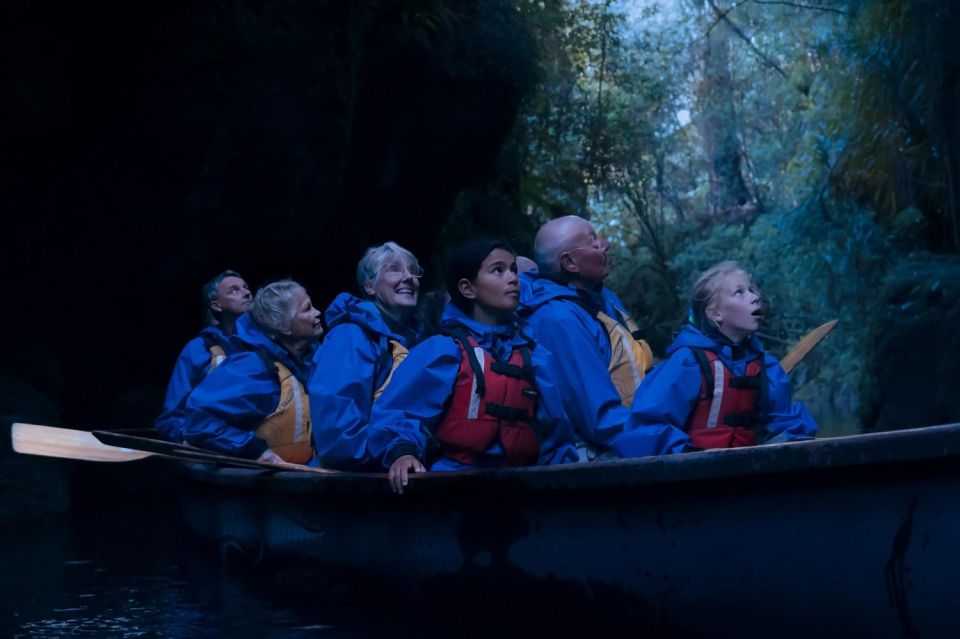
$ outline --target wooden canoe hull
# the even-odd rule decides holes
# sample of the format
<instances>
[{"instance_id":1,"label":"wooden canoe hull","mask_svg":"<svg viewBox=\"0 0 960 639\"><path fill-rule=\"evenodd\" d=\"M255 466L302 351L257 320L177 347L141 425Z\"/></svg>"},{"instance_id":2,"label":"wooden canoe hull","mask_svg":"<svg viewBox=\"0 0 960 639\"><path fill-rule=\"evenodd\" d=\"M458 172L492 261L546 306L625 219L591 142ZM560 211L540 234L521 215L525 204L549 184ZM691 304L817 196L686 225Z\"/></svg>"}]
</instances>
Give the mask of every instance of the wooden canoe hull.
<instances>
[{"instance_id":1,"label":"wooden canoe hull","mask_svg":"<svg viewBox=\"0 0 960 639\"><path fill-rule=\"evenodd\" d=\"M940 636L956 626L960 596L960 424L727 451L557 467L422 475L413 479L405 496L390 494L383 475L280 473L189 465L186 510L189 525L212 539L241 545L254 554L295 557L322 565L348 565L366 572L426 584L440 576L469 575L485 570L581 584L588 593L612 587L659 619L705 633L735 636L808 636L814 632L858 636Z\"/></svg>"}]
</instances>

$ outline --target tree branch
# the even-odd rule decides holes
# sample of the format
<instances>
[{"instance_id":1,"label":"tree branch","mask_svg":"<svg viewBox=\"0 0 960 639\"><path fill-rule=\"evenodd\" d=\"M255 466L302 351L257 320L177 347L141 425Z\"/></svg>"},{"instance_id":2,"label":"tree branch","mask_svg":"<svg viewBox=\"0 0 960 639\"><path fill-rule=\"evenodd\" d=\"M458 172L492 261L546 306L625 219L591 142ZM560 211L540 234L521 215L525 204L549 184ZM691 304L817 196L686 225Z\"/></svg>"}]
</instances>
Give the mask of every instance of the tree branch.
<instances>
[{"instance_id":1,"label":"tree branch","mask_svg":"<svg viewBox=\"0 0 960 639\"><path fill-rule=\"evenodd\" d=\"M723 11L715 4L714 0L708 0L708 3L718 17L718 22L722 21L726 23L733 33L740 37L765 65L775 70L786 80L788 80L788 76L784 70L774 61L761 51L751 40L727 15L733 8Z\"/></svg>"},{"instance_id":2,"label":"tree branch","mask_svg":"<svg viewBox=\"0 0 960 639\"><path fill-rule=\"evenodd\" d=\"M809 5L779 0L752 0L753 3L763 5L780 5L793 7L803 9L807 9L834 13L845 16L848 16L847 12L841 9L819 5Z\"/></svg>"}]
</instances>

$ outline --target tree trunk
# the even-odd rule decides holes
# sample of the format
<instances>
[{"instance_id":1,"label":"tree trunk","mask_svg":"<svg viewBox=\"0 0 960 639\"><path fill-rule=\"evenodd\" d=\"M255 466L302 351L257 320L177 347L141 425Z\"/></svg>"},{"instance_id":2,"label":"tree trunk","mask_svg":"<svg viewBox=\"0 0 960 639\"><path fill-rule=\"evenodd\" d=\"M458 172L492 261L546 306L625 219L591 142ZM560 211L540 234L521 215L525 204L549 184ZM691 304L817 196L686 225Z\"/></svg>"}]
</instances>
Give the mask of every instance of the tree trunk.
<instances>
[{"instance_id":1,"label":"tree trunk","mask_svg":"<svg viewBox=\"0 0 960 639\"><path fill-rule=\"evenodd\" d=\"M742 149L738 133L737 116L734 106L734 90L730 70L730 28L719 19L712 26L704 39L702 77L698 92L701 113L700 127L710 171L710 187L708 202L710 215L728 214L745 205L753 199L741 173Z\"/></svg>"}]
</instances>

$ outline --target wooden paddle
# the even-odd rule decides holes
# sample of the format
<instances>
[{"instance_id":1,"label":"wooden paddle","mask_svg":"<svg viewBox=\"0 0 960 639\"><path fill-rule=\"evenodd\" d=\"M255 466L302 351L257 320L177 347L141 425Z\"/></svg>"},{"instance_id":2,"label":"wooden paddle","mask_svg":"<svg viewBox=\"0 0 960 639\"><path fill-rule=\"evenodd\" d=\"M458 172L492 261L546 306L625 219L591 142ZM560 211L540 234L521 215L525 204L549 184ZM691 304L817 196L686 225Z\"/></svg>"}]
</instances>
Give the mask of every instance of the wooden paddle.
<instances>
[{"instance_id":1,"label":"wooden paddle","mask_svg":"<svg viewBox=\"0 0 960 639\"><path fill-rule=\"evenodd\" d=\"M823 338L832 331L839 321L835 319L823 324L810 332L801 339L780 361L782 367L786 373L790 373L811 350L821 342Z\"/></svg>"},{"instance_id":2,"label":"wooden paddle","mask_svg":"<svg viewBox=\"0 0 960 639\"><path fill-rule=\"evenodd\" d=\"M14 451L24 454L102 462L129 462L153 456L264 470L286 470L300 472L327 473L335 471L285 463L268 463L222 455L187 446L141 437L106 431L93 432L16 422L12 427L12 441Z\"/></svg>"}]
</instances>

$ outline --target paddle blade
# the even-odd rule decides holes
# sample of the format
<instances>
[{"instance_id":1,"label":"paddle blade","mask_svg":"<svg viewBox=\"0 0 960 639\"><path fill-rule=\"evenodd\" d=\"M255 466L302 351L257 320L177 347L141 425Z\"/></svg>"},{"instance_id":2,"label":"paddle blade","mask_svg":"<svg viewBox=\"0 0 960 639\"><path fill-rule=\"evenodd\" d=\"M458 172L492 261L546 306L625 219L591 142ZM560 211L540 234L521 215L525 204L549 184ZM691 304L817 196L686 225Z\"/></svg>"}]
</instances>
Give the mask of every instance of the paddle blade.
<instances>
[{"instance_id":1,"label":"paddle blade","mask_svg":"<svg viewBox=\"0 0 960 639\"><path fill-rule=\"evenodd\" d=\"M838 322L838 320L834 319L823 324L812 331L802 338L784 357L780 363L786 373L790 373L811 350L828 334L832 331Z\"/></svg>"},{"instance_id":2,"label":"paddle blade","mask_svg":"<svg viewBox=\"0 0 960 639\"><path fill-rule=\"evenodd\" d=\"M13 448L17 453L51 457L103 462L125 462L138 460L152 455L152 453L111 446L101 443L91 432L24 423L14 423L11 432Z\"/></svg>"}]
</instances>

